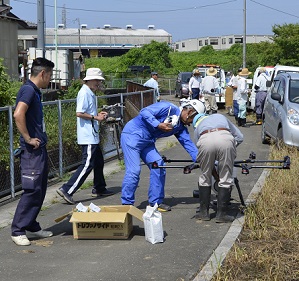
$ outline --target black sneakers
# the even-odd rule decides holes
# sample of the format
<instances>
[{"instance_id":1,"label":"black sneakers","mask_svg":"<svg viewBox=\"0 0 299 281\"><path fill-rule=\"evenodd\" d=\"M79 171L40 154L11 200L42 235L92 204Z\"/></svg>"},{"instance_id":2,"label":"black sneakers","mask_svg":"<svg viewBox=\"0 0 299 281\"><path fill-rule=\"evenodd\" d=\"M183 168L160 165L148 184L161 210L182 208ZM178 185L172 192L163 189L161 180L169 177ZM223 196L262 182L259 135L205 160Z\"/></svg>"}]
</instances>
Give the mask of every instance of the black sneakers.
<instances>
[{"instance_id":1,"label":"black sneakers","mask_svg":"<svg viewBox=\"0 0 299 281\"><path fill-rule=\"evenodd\" d=\"M106 189L103 191L99 192L94 188L93 187L91 196L94 197L105 197L109 196L114 195L114 192L112 191L110 191Z\"/></svg>"},{"instance_id":2,"label":"black sneakers","mask_svg":"<svg viewBox=\"0 0 299 281\"><path fill-rule=\"evenodd\" d=\"M73 199L71 195L69 195L66 191L65 192L61 186L60 188L55 191L68 203L73 205L77 203L73 200Z\"/></svg>"},{"instance_id":3,"label":"black sneakers","mask_svg":"<svg viewBox=\"0 0 299 281\"><path fill-rule=\"evenodd\" d=\"M162 203L158 205L158 211L162 212L166 212L171 211L171 207L169 205Z\"/></svg>"}]
</instances>

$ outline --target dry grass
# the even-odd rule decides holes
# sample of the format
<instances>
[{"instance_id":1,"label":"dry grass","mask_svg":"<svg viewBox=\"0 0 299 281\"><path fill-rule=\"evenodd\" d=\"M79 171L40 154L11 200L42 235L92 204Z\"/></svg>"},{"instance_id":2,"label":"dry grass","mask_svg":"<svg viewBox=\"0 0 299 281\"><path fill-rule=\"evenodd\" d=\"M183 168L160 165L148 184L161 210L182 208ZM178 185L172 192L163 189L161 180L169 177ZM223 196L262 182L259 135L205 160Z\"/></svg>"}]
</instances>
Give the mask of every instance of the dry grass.
<instances>
[{"instance_id":1,"label":"dry grass","mask_svg":"<svg viewBox=\"0 0 299 281\"><path fill-rule=\"evenodd\" d=\"M286 154L291 157L291 170L280 170L276 169L272 170L266 181L265 185L255 204L247 208L245 212L245 221L244 228L239 238L231 250L222 266L212 280L216 281L223 280L251 280L284 280L288 281L295 280L299 280L299 186L298 181L299 153L297 149L284 146L279 150L274 146L272 146L271 153L271 159L282 159Z\"/></svg>"}]
</instances>

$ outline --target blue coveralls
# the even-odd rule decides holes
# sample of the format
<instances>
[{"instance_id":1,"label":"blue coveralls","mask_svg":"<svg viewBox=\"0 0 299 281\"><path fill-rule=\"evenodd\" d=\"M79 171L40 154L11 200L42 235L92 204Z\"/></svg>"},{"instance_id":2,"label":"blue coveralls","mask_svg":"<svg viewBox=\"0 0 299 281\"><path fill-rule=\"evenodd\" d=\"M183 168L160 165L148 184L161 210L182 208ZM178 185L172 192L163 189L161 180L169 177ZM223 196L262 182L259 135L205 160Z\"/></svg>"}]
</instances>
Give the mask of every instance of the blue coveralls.
<instances>
[{"instance_id":1,"label":"blue coveralls","mask_svg":"<svg viewBox=\"0 0 299 281\"><path fill-rule=\"evenodd\" d=\"M155 146L155 141L159 138L175 135L178 140L185 149L191 156L193 161L196 161L197 149L195 145L192 141L186 126L180 120L171 132L164 132L157 128L159 124L164 122L167 116L175 115L180 116L181 110L180 108L171 103L163 101L163 102L153 104L141 110L139 115L127 123L123 130L121 137L121 142L126 170L122 185L122 193L121 198L122 204L126 204L133 205L135 201L135 192L139 182L141 169L140 158L147 164L150 170L150 180L148 192L148 199L150 204L162 204L164 197L164 190L166 175L166 170L163 168L155 169L151 169L151 163L155 161L160 165L165 164Z\"/></svg>"},{"instance_id":2,"label":"blue coveralls","mask_svg":"<svg viewBox=\"0 0 299 281\"><path fill-rule=\"evenodd\" d=\"M11 227L12 232L12 236L26 235L25 230L35 232L41 230L39 223L36 220L41 208L46 194L48 174L48 156L46 148L47 138L43 123L43 115L40 90L29 79L20 89L17 96L16 104L21 101L28 105L28 109L26 113L26 125L31 138L39 138L41 141L38 149L33 149L33 147L25 142L22 136L20 138L20 144L23 151L22 152L20 157L21 177L23 193L18 204Z\"/></svg>"}]
</instances>

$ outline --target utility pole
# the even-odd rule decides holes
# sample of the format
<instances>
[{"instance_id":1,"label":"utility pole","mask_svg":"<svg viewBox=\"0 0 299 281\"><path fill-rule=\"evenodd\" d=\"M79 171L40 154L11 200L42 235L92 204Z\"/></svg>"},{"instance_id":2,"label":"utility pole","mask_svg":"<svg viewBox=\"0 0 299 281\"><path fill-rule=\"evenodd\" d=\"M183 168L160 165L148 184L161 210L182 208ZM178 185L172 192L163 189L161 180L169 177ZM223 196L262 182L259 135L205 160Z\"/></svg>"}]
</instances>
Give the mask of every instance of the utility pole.
<instances>
[{"instance_id":1,"label":"utility pole","mask_svg":"<svg viewBox=\"0 0 299 281\"><path fill-rule=\"evenodd\" d=\"M243 40L243 68L247 67L246 66L246 0L244 0L244 8L243 12L244 18L244 25Z\"/></svg>"},{"instance_id":2,"label":"utility pole","mask_svg":"<svg viewBox=\"0 0 299 281\"><path fill-rule=\"evenodd\" d=\"M58 77L58 46L57 23L57 0L55 0L54 3L54 16L55 32L55 86L56 84L56 80Z\"/></svg>"},{"instance_id":3,"label":"utility pole","mask_svg":"<svg viewBox=\"0 0 299 281\"><path fill-rule=\"evenodd\" d=\"M78 41L79 51L81 54L81 40L80 36L81 38L80 29L80 20L81 19L77 18L74 20L78 22Z\"/></svg>"},{"instance_id":4,"label":"utility pole","mask_svg":"<svg viewBox=\"0 0 299 281\"><path fill-rule=\"evenodd\" d=\"M37 40L37 48L42 50L43 56L44 58L45 56L45 29L44 10L44 0L37 0Z\"/></svg>"}]
</instances>

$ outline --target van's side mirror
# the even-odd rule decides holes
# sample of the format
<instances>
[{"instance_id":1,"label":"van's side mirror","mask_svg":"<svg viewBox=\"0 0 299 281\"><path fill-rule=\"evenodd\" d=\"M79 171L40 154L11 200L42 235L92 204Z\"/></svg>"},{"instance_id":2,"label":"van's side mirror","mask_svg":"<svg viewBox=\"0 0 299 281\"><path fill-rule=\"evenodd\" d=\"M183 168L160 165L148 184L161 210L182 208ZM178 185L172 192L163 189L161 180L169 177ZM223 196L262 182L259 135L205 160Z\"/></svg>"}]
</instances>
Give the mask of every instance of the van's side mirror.
<instances>
[{"instance_id":1,"label":"van's side mirror","mask_svg":"<svg viewBox=\"0 0 299 281\"><path fill-rule=\"evenodd\" d=\"M272 81L266 81L266 87L271 87Z\"/></svg>"},{"instance_id":2,"label":"van's side mirror","mask_svg":"<svg viewBox=\"0 0 299 281\"><path fill-rule=\"evenodd\" d=\"M271 93L271 98L274 100L279 101L277 102L282 103L283 99L283 97L275 91Z\"/></svg>"}]
</instances>

